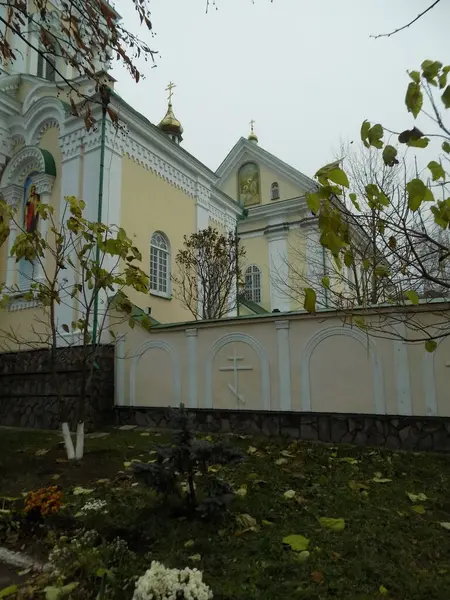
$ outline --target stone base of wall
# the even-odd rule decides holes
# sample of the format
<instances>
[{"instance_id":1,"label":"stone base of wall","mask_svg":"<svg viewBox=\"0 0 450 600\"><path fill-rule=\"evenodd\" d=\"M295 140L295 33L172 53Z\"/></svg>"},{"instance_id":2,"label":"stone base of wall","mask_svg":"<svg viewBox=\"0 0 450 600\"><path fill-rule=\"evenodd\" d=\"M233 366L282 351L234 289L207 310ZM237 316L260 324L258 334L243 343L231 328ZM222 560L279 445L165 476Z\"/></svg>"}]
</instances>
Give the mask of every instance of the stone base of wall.
<instances>
[{"instance_id":1,"label":"stone base of wall","mask_svg":"<svg viewBox=\"0 0 450 600\"><path fill-rule=\"evenodd\" d=\"M64 417L74 429L78 412L78 397L81 381L80 361L85 352L90 352L89 347L70 347L58 349L57 364L59 387L63 401L61 407L55 393L55 384L50 373L49 354L47 349L0 354L0 425L5 426L46 429L56 429L61 426L61 408L64 412ZM95 371L90 387L87 391L87 400L85 408L85 426L88 431L114 424L114 346L102 346L97 361L98 367Z\"/></svg>"},{"instance_id":2,"label":"stone base of wall","mask_svg":"<svg viewBox=\"0 0 450 600\"><path fill-rule=\"evenodd\" d=\"M270 436L282 436L309 441L319 441L333 443L346 443L364 446L381 446L392 449L399 449L415 451L427 451L450 452L450 418L409 417L384 415L367 415L284 412L261 412L221 410L188 409L195 429L202 432L252 434ZM130 424L152 428L171 428L170 414L166 408L116 407L117 419L120 425Z\"/></svg>"}]
</instances>

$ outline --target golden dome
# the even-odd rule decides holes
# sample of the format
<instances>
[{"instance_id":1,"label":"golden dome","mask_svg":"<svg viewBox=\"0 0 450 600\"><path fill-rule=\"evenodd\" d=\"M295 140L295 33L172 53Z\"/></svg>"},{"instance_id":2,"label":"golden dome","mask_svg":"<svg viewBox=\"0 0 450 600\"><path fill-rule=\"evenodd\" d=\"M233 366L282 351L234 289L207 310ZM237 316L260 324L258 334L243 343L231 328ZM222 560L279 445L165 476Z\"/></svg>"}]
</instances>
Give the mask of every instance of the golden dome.
<instances>
[{"instance_id":1,"label":"golden dome","mask_svg":"<svg viewBox=\"0 0 450 600\"><path fill-rule=\"evenodd\" d=\"M248 137L248 140L253 142L258 143L258 138L254 131L254 125L255 121L252 120L250 123L251 127L251 131Z\"/></svg>"},{"instance_id":2,"label":"golden dome","mask_svg":"<svg viewBox=\"0 0 450 600\"><path fill-rule=\"evenodd\" d=\"M166 133L171 133L177 135L181 137L183 132L183 128L180 121L175 117L173 110L172 104L173 103L169 102L168 109L165 116L161 121L158 126L160 129Z\"/></svg>"}]
</instances>

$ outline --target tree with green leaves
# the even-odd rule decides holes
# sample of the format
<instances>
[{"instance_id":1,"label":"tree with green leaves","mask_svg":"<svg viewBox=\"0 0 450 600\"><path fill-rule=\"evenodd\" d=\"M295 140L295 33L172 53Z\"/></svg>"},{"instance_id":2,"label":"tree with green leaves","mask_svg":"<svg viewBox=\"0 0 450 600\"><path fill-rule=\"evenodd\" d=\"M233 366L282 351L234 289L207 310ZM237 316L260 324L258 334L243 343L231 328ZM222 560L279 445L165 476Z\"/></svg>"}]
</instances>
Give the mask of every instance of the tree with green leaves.
<instances>
[{"instance_id":1,"label":"tree with green leaves","mask_svg":"<svg viewBox=\"0 0 450 600\"><path fill-rule=\"evenodd\" d=\"M352 204L348 194L358 197L359 212L348 213L347 217L351 233L342 264L330 259L319 240L318 216L313 214L303 221L300 226L292 230L289 240L289 251L285 260L289 276L287 283L275 274L273 283L280 291L301 305L305 288L315 288L317 293L316 306L320 308L335 308L346 309L352 306L362 306L373 305L387 300L397 286L396 293L401 293L399 286L401 279L392 272L390 278L380 279L375 276L375 271L380 264L389 263L390 249L386 249L381 254L379 224L381 208L385 219L389 219L389 214L401 201L401 193L406 167L404 160L397 161L394 168L385 164L381 156L375 148L366 149L363 145L355 145L351 142L342 143L336 157L335 165L343 167L349 178L349 189L344 188L341 198L343 212ZM393 206L388 210L372 205L370 195L370 184L374 182L386 192L392 199Z\"/></svg>"},{"instance_id":2,"label":"tree with green leaves","mask_svg":"<svg viewBox=\"0 0 450 600\"><path fill-rule=\"evenodd\" d=\"M406 176L397 195L375 180L364 186L369 209L376 209L377 249L381 259L371 273L375 282L389 281L385 303L393 307L397 320L407 326L406 335L399 334L399 329L383 320L371 320L351 311L354 304L350 303L350 315L357 326L372 334L425 342L427 350L434 351L438 340L450 334L450 316L446 309L439 312L433 327L423 318L423 305L440 299L446 303L450 296L450 243L449 239L450 205L449 185L450 128L446 125L444 114L450 107L450 86L447 81L450 68L437 61L425 60L418 71L411 71L405 98L406 108L415 120L420 115L427 117L435 129L425 134L416 125L402 132L385 129L381 124L373 124L366 120L361 126L361 139L368 152L374 149L380 153L386 166L395 170L398 165L398 146L414 152L428 147L436 152L434 160L429 160L423 169L416 169L413 176ZM353 266L356 260L349 251L354 235L353 224L358 221L362 212L359 193L353 192L348 194L352 209L346 208L343 198L351 184L347 173L341 164L333 163L322 168L315 174L320 188L307 196L308 206L317 215L320 232L320 241L342 274L342 265ZM311 312L315 311L316 290L307 288L304 307ZM397 136L397 146L390 143L393 136ZM370 265L363 262L358 268L367 269Z\"/></svg>"},{"instance_id":3,"label":"tree with green leaves","mask_svg":"<svg viewBox=\"0 0 450 600\"><path fill-rule=\"evenodd\" d=\"M191 314L195 320L208 319L218 319L227 315L237 307L237 287L236 282L240 280L242 270L241 264L245 256L245 249L241 244L236 232L221 233L216 228L208 228L184 237L184 247L178 251L175 259L176 267L176 272L172 278L174 285L174 294Z\"/></svg>"},{"instance_id":4,"label":"tree with green leaves","mask_svg":"<svg viewBox=\"0 0 450 600\"><path fill-rule=\"evenodd\" d=\"M4 348L47 348L49 353L50 378L57 400L68 459L81 459L84 451L84 422L87 403L96 400L91 396L90 389L102 344L111 341L116 326L126 318L132 328L135 323L127 290L148 293L149 278L138 265L143 257L122 228L89 221L83 214L85 203L74 197L67 197L65 211L60 221L56 219L52 206L40 202L36 207L38 219L46 222L47 234L38 227L31 233L25 231L17 211L0 200L0 241L5 242L12 224L18 232L10 252L27 278L24 285L15 284L8 289L3 285L2 307L7 307L11 301L19 296L25 300L35 300L40 308L31 329L22 333L11 328L0 331ZM61 390L61 376L59 372L59 348L69 346L73 347L80 376L79 388L74 395L77 426L76 448L71 440L68 417L70 407ZM71 322L61 322L58 311L59 306L68 306L74 316ZM113 318L110 304L112 297L121 316ZM31 264L31 269L23 268Z\"/></svg>"}]
</instances>

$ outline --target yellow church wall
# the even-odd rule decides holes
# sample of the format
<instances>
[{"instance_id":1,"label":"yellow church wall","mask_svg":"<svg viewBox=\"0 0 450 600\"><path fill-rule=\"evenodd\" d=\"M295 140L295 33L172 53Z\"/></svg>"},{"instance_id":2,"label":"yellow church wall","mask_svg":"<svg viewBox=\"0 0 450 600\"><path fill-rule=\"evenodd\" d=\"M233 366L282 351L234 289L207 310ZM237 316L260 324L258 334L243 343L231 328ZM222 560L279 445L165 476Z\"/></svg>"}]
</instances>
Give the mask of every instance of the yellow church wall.
<instances>
[{"instance_id":1,"label":"yellow church wall","mask_svg":"<svg viewBox=\"0 0 450 600\"><path fill-rule=\"evenodd\" d=\"M261 237L247 238L241 239L241 241L246 250L246 255L243 263L242 274L245 279L245 272L246 268L252 265L256 265L261 270L261 300L260 305L267 310L270 310L270 279L268 257L268 245L266 237L260 236Z\"/></svg>"},{"instance_id":2,"label":"yellow church wall","mask_svg":"<svg viewBox=\"0 0 450 600\"><path fill-rule=\"evenodd\" d=\"M152 234L156 231L164 232L170 243L172 273L175 273L175 258L177 251L183 245L183 235L196 230L196 211L195 200L153 173L145 169L127 157L122 160L122 205L121 209L122 219L122 225L129 236L134 236L136 245L142 253L142 268L149 274L150 262L150 242ZM162 322L177 322L192 319L189 311L183 307L180 301L174 297L170 299L130 291L130 300L142 309L152 307L152 317Z\"/></svg>"},{"instance_id":3,"label":"yellow church wall","mask_svg":"<svg viewBox=\"0 0 450 600\"><path fill-rule=\"evenodd\" d=\"M46 346L48 328L44 325L50 320L42 308L30 308L11 312L6 309L0 310L0 351L30 350L41 347Z\"/></svg>"},{"instance_id":4,"label":"yellow church wall","mask_svg":"<svg viewBox=\"0 0 450 600\"><path fill-rule=\"evenodd\" d=\"M306 238L301 233L301 229L290 229L288 233L287 244L287 250L289 269L289 281L288 290L290 305L290 309L294 311L303 308L304 297L298 288L303 287L300 277L302 273L306 273L307 266L306 261Z\"/></svg>"},{"instance_id":5,"label":"yellow church wall","mask_svg":"<svg viewBox=\"0 0 450 600\"><path fill-rule=\"evenodd\" d=\"M271 184L278 181L280 197L278 201L290 199L302 195L304 190L273 170L264 165L258 164L260 175L260 186L261 204L266 204L276 202L271 200ZM222 191L234 199L238 200L238 175L240 167L248 162L254 162L249 159L242 162L238 169L230 174L221 186Z\"/></svg>"}]
</instances>

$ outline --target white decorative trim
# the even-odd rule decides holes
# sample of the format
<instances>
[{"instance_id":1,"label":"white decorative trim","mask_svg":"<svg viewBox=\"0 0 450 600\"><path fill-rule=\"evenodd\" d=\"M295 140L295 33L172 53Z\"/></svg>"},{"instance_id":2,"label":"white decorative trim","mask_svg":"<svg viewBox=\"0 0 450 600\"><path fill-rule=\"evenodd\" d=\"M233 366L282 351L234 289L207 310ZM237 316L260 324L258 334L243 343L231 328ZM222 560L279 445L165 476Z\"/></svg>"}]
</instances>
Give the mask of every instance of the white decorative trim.
<instances>
[{"instance_id":1,"label":"white decorative trim","mask_svg":"<svg viewBox=\"0 0 450 600\"><path fill-rule=\"evenodd\" d=\"M192 328L185 331L187 342L188 388L188 399L187 406L190 408L198 408L198 403L198 347L197 343L198 335L198 331L196 328Z\"/></svg>"},{"instance_id":2,"label":"white decorative trim","mask_svg":"<svg viewBox=\"0 0 450 600\"><path fill-rule=\"evenodd\" d=\"M32 184L36 186L36 192L39 194L48 194L50 195L52 191L55 178L54 176L44 173L40 173L32 176Z\"/></svg>"},{"instance_id":3,"label":"white decorative trim","mask_svg":"<svg viewBox=\"0 0 450 600\"><path fill-rule=\"evenodd\" d=\"M267 237L268 241L269 271L270 306L271 310L278 309L282 312L288 312L290 309L290 298L286 291L284 291L289 276L288 257L288 229L279 229L269 233Z\"/></svg>"},{"instance_id":4,"label":"white decorative trim","mask_svg":"<svg viewBox=\"0 0 450 600\"><path fill-rule=\"evenodd\" d=\"M423 353L422 370L423 374L422 378L423 384L423 394L426 400L426 416L438 416L438 410L434 364L435 352L431 353L424 350Z\"/></svg>"},{"instance_id":5,"label":"white decorative trim","mask_svg":"<svg viewBox=\"0 0 450 600\"><path fill-rule=\"evenodd\" d=\"M313 335L308 342L303 352L300 365L300 370L301 406L303 411L311 413L310 361L313 353L318 344L327 338L337 335L349 336L357 340L365 349L369 348L369 354L372 368L373 392L373 406L375 414L386 414L386 410L384 392L384 381L382 365L379 359L376 347L371 339L358 330L345 326L334 326L320 331Z\"/></svg>"},{"instance_id":6,"label":"white decorative trim","mask_svg":"<svg viewBox=\"0 0 450 600\"><path fill-rule=\"evenodd\" d=\"M125 348L126 334L123 334L116 339L115 348L115 404L118 406L125 406Z\"/></svg>"},{"instance_id":7,"label":"white decorative trim","mask_svg":"<svg viewBox=\"0 0 450 600\"><path fill-rule=\"evenodd\" d=\"M275 325L277 332L278 360L279 394L280 411L292 411L291 383L291 377L290 360L291 356L290 347L290 338L289 331L290 323L288 319L283 321L275 321Z\"/></svg>"},{"instance_id":8,"label":"white decorative trim","mask_svg":"<svg viewBox=\"0 0 450 600\"><path fill-rule=\"evenodd\" d=\"M8 306L8 312L15 312L39 307L40 303L38 299L34 298L31 300L26 300L17 296ZM26 293L24 291L24 296Z\"/></svg>"},{"instance_id":9,"label":"white decorative trim","mask_svg":"<svg viewBox=\"0 0 450 600\"><path fill-rule=\"evenodd\" d=\"M23 187L19 185L15 184L10 184L5 187L0 189L0 194L8 204L14 208L18 207L22 200L23 194Z\"/></svg>"},{"instance_id":10,"label":"white decorative trim","mask_svg":"<svg viewBox=\"0 0 450 600\"><path fill-rule=\"evenodd\" d=\"M412 404L410 378L408 355L407 344L401 340L393 340L394 364L396 381L397 403L397 414L411 416L412 414ZM406 329L403 322L394 327L402 337L406 339Z\"/></svg>"},{"instance_id":11,"label":"white decorative trim","mask_svg":"<svg viewBox=\"0 0 450 600\"><path fill-rule=\"evenodd\" d=\"M39 125L33 136L31 140L31 145L38 145L45 132L50 129L54 128L60 130L60 123L55 117L49 116Z\"/></svg>"},{"instance_id":12,"label":"white decorative trim","mask_svg":"<svg viewBox=\"0 0 450 600\"><path fill-rule=\"evenodd\" d=\"M172 406L177 406L182 402L181 389L181 369L179 359L176 352L170 344L162 340L155 340L144 343L137 351L131 362L130 371L130 406L136 406L136 372L138 364L144 353L153 349L160 349L164 351L170 356L172 363L172 374L164 375L172 379L173 383L173 399L166 398L158 399L161 404L155 406L167 406L167 402L173 402Z\"/></svg>"},{"instance_id":13,"label":"white decorative trim","mask_svg":"<svg viewBox=\"0 0 450 600\"><path fill-rule=\"evenodd\" d=\"M40 148L36 147L26 146L13 156L6 166L3 172L0 185L1 188L24 181L29 172L33 170L37 171L39 173L45 173L45 166L44 157Z\"/></svg>"},{"instance_id":14,"label":"white decorative trim","mask_svg":"<svg viewBox=\"0 0 450 600\"><path fill-rule=\"evenodd\" d=\"M80 148L83 142L84 136L86 132L81 128L75 131L61 135L60 134L59 141L62 157L62 162L69 160L73 158L78 158L80 152Z\"/></svg>"},{"instance_id":15,"label":"white decorative trim","mask_svg":"<svg viewBox=\"0 0 450 600\"><path fill-rule=\"evenodd\" d=\"M239 342L249 345L255 351L258 356L260 361L261 377L261 386L262 406L261 410L271 410L270 383L270 363L266 352L263 346L254 338L248 335L241 333L230 333L217 340L208 353L205 368L205 399L204 408L213 409L212 388L212 372L213 364L216 354L227 344Z\"/></svg>"}]
</instances>

